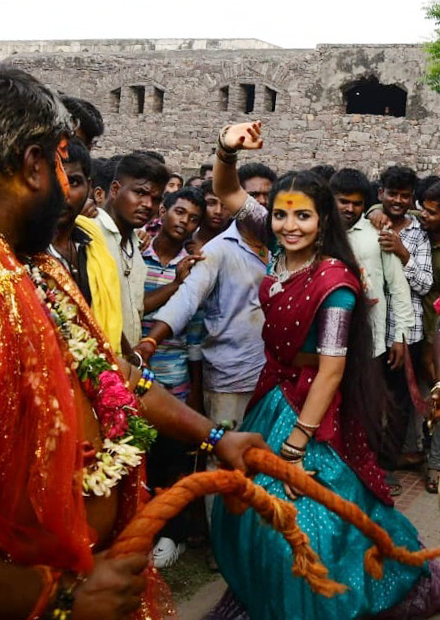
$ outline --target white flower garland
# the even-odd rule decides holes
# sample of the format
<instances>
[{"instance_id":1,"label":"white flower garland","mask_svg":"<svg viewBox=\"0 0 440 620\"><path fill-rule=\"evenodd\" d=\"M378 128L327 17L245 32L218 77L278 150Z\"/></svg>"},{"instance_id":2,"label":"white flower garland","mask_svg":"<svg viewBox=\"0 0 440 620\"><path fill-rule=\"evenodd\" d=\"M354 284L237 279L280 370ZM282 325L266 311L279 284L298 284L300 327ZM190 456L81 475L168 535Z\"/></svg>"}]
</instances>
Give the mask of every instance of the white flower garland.
<instances>
[{"instance_id":1,"label":"white flower garland","mask_svg":"<svg viewBox=\"0 0 440 620\"><path fill-rule=\"evenodd\" d=\"M74 321L78 320L78 307L72 303L68 295L58 289L54 281L50 279L46 281L38 267L26 265L27 270L36 287L36 292L41 302L49 308L74 359L72 367L77 369L84 360L92 358L106 359L105 354L98 354L98 342L93 338L88 330ZM112 488L116 486L123 476L127 474L129 470L140 465L145 451L129 443L135 438L131 435L120 439L117 443L107 438L104 441L101 451L94 456L94 462L90 465L83 467L83 495L110 496ZM54 302L56 298L56 304L50 302L50 294ZM46 286L49 292L45 291Z\"/></svg>"},{"instance_id":2,"label":"white flower garland","mask_svg":"<svg viewBox=\"0 0 440 620\"><path fill-rule=\"evenodd\" d=\"M102 451L96 454L94 464L84 468L83 485L83 495L88 496L92 493L98 496L110 496L112 488L117 485L120 479L129 472L129 470L141 464L143 451L132 445L128 444L132 437L128 437L116 443L106 438L103 445Z\"/></svg>"}]
</instances>

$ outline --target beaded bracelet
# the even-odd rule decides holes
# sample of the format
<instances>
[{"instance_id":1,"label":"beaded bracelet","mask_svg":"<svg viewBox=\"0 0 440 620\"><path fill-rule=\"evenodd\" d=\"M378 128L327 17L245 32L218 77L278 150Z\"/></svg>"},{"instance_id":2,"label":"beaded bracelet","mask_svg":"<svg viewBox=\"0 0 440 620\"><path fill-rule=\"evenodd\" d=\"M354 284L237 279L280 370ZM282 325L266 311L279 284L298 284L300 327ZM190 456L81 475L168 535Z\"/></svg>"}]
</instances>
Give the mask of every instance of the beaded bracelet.
<instances>
[{"instance_id":1,"label":"beaded bracelet","mask_svg":"<svg viewBox=\"0 0 440 620\"><path fill-rule=\"evenodd\" d=\"M145 365L142 369L142 373L140 378L134 390L134 394L138 396L138 397L142 397L151 387L155 379L155 375L153 371L147 367Z\"/></svg>"},{"instance_id":2,"label":"beaded bracelet","mask_svg":"<svg viewBox=\"0 0 440 620\"><path fill-rule=\"evenodd\" d=\"M77 583L75 585L69 588L60 587L57 592L55 600L48 611L42 616L42 620L69 620L71 616L74 602L73 590Z\"/></svg>"},{"instance_id":3,"label":"beaded bracelet","mask_svg":"<svg viewBox=\"0 0 440 620\"><path fill-rule=\"evenodd\" d=\"M207 438L200 444L199 449L206 452L211 453L216 445L222 438L224 434L229 428L224 424L218 424L217 426L212 428Z\"/></svg>"}]
</instances>

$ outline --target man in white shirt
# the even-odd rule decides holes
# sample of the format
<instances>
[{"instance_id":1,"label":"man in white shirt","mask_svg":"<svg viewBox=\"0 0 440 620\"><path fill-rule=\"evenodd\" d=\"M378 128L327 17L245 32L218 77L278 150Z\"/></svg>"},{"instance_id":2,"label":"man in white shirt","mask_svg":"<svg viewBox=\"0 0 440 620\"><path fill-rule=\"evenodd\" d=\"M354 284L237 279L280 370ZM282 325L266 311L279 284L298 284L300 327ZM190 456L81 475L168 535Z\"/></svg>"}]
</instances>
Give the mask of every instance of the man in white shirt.
<instances>
[{"instance_id":1,"label":"man in white shirt","mask_svg":"<svg viewBox=\"0 0 440 620\"><path fill-rule=\"evenodd\" d=\"M386 328L387 306L385 294L385 286L391 297L391 302L396 322L394 341L388 351L388 361L392 369L402 366L403 360L403 339L407 337L410 330L414 325L414 313L409 286L400 261L394 254L382 251L379 245L379 237L378 232L364 215L364 211L368 204L370 183L363 173L355 169L345 168L334 174L329 182L343 222L345 226L350 244L361 269L365 293L371 304L371 322L373 331L375 358L386 352Z\"/></svg>"},{"instance_id":2,"label":"man in white shirt","mask_svg":"<svg viewBox=\"0 0 440 620\"><path fill-rule=\"evenodd\" d=\"M345 168L334 174L329 182L343 222L345 226L350 244L361 269L365 293L371 304L370 318L373 332L375 357L380 360L387 356L387 363L391 370L396 370L402 367L404 360L404 343L415 323L415 318L409 285L399 258L393 253L382 251L379 242L379 232L364 215L364 209L369 207L370 183L364 174L355 169ZM387 348L386 335L386 327L387 315L392 309L395 321L394 341ZM398 480L390 476L388 481L392 494L397 495L402 491ZM390 456L385 448L385 463L390 463L387 468L391 468ZM387 308L387 292L390 299L391 308Z\"/></svg>"},{"instance_id":3,"label":"man in white shirt","mask_svg":"<svg viewBox=\"0 0 440 620\"><path fill-rule=\"evenodd\" d=\"M110 187L109 198L106 204L106 210L100 209L96 220L105 236L109 250L116 262L120 278L123 316L123 332L130 346L135 347L141 339L141 322L144 312L144 286L147 273L147 269L138 246L140 241L134 230L145 225L156 210L155 208L160 201L169 176L166 167L155 159L134 153L124 156L119 162L115 172L115 177Z\"/></svg>"}]
</instances>

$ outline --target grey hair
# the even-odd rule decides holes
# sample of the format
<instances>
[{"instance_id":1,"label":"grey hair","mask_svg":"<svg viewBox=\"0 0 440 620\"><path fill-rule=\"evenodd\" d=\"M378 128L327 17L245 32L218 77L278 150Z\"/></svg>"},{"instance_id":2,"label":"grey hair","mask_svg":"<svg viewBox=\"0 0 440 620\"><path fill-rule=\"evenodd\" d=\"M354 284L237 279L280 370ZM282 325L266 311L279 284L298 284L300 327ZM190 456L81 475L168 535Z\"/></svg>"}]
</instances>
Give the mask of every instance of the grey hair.
<instances>
[{"instance_id":1,"label":"grey hair","mask_svg":"<svg viewBox=\"0 0 440 620\"><path fill-rule=\"evenodd\" d=\"M48 158L54 157L55 150L63 134L72 134L73 126L71 116L64 107L57 95L31 75L4 63L0 63L0 173L11 173L20 169L24 153L27 147L33 144L38 144L44 151Z\"/></svg>"}]
</instances>

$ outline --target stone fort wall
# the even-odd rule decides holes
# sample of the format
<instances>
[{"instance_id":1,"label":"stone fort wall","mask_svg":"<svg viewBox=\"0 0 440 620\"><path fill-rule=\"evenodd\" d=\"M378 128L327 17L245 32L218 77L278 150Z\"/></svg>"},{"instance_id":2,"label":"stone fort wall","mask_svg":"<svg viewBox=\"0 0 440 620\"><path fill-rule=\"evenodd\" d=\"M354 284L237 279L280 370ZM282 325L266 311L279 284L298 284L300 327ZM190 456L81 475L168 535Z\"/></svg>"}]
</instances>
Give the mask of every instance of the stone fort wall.
<instances>
[{"instance_id":1,"label":"stone fort wall","mask_svg":"<svg viewBox=\"0 0 440 620\"><path fill-rule=\"evenodd\" d=\"M423 82L425 57L423 47L418 45L366 45L348 46L324 45L312 50L283 49L255 40L183 40L40 42L0 42L0 58L32 73L52 87L64 93L89 99L102 111L106 125L105 134L94 152L94 156L106 156L135 149L156 149L164 154L170 167L188 174L198 169L201 163L211 160L218 129L225 124L260 118L264 123L265 144L262 153L243 154L240 161L261 160L280 171L326 163L337 166L355 166L374 177L385 166L397 163L410 165L423 175L440 171L440 95L432 92ZM346 113L345 89L359 79L375 76L384 85L397 85L407 93L406 115L401 117Z\"/></svg>"}]
</instances>

